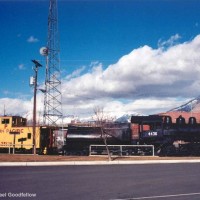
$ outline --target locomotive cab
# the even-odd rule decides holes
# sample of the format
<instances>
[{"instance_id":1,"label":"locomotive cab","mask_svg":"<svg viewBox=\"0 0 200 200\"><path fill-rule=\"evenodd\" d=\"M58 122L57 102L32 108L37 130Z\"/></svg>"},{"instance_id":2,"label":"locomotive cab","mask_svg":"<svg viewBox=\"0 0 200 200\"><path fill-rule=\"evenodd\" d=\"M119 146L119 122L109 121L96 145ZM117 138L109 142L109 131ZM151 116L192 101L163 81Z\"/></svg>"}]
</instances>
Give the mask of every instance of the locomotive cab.
<instances>
[{"instance_id":1,"label":"locomotive cab","mask_svg":"<svg viewBox=\"0 0 200 200\"><path fill-rule=\"evenodd\" d=\"M157 115L152 115L148 116L132 116L131 121L131 123L136 124L138 124L138 128L139 138L140 143L150 144L151 143L157 141L157 139L162 137L162 122L163 120L161 116Z\"/></svg>"}]
</instances>

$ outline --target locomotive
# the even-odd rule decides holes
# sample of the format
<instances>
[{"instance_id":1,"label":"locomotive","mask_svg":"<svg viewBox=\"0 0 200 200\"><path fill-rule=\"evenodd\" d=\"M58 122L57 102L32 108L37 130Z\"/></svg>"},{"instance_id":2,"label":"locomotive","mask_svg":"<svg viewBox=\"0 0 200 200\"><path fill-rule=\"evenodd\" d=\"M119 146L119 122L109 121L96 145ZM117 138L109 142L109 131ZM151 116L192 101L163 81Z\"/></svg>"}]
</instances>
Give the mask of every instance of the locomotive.
<instances>
[{"instance_id":1,"label":"locomotive","mask_svg":"<svg viewBox=\"0 0 200 200\"><path fill-rule=\"evenodd\" d=\"M200 155L200 123L198 123L195 117L188 117L187 123L185 118L181 116L177 117L175 122L172 121L172 117L168 115L165 116L161 115L151 115L147 116L131 116L131 123L108 123L101 126L84 126L72 125L68 126L67 134L66 139L66 143L64 146L64 150L66 154L84 155L89 155L89 145L105 145L104 137L106 137L106 143L109 145L127 145L126 150L121 154L126 155L152 155L152 153L148 148L143 150L141 147L145 145L154 145L154 154L161 156L196 156ZM104 134L101 132L104 131Z\"/></svg>"},{"instance_id":2,"label":"locomotive","mask_svg":"<svg viewBox=\"0 0 200 200\"><path fill-rule=\"evenodd\" d=\"M176 122L172 122L172 116L149 115L151 116L132 116L131 119L132 127L134 127L134 134L135 142L139 144L149 144L153 145L158 155L164 156L177 155L185 155L183 156L192 155L196 156L200 154L200 123L197 123L196 117L189 117L188 122L186 122L185 118L180 115L176 120Z\"/></svg>"}]
</instances>

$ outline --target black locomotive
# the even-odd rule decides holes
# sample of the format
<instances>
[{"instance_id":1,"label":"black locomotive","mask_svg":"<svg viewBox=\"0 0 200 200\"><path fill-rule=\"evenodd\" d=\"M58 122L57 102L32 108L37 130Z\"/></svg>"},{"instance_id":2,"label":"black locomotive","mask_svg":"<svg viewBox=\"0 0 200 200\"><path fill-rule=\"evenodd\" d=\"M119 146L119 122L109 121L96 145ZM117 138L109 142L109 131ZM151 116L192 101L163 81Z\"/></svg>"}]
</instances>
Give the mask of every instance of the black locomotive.
<instances>
[{"instance_id":1,"label":"black locomotive","mask_svg":"<svg viewBox=\"0 0 200 200\"><path fill-rule=\"evenodd\" d=\"M181 115L177 118L175 123L172 122L172 118L169 116L149 115L151 116L132 116L131 123L138 126L138 138L137 143L142 144L149 144L154 145L156 152L160 155L192 155L197 156L195 155L200 155L200 123L197 123L196 117L190 117L187 123L185 119Z\"/></svg>"},{"instance_id":2,"label":"black locomotive","mask_svg":"<svg viewBox=\"0 0 200 200\"><path fill-rule=\"evenodd\" d=\"M141 155L142 152L144 156L152 154L147 148L146 152L140 149L144 145L153 145L155 154L162 156L200 156L200 123L198 123L195 117L191 117L186 121L184 117L180 116L173 123L171 116L151 115L147 116L131 116L131 123L108 123L101 126L72 125L69 124L66 137L66 143L63 148L65 154L82 155L89 155L89 145L105 145L105 140L108 145L139 145L136 147L127 147L120 155Z\"/></svg>"}]
</instances>

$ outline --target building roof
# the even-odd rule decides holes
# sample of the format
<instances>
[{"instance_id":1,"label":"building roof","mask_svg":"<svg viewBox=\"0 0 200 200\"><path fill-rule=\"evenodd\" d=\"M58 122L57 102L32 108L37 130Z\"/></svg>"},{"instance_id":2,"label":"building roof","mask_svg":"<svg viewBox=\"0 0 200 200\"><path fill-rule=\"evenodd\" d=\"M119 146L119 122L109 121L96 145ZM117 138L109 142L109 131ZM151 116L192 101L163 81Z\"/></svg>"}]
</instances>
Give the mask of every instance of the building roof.
<instances>
[{"instance_id":1,"label":"building roof","mask_svg":"<svg viewBox=\"0 0 200 200\"><path fill-rule=\"evenodd\" d=\"M191 112L177 111L173 111L171 112L161 113L158 115L167 116L171 116L172 118L172 122L175 123L177 118L180 116L184 117L187 124L190 117L195 117L197 121L197 123L200 123L200 112Z\"/></svg>"}]
</instances>

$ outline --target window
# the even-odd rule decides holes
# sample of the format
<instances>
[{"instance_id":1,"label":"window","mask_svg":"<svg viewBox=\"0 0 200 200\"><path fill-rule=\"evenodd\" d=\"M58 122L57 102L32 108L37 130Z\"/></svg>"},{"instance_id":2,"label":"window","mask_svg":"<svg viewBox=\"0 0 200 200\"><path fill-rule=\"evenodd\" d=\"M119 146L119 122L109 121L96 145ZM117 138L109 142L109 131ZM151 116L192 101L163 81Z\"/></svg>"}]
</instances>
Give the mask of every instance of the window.
<instances>
[{"instance_id":1,"label":"window","mask_svg":"<svg viewBox=\"0 0 200 200\"><path fill-rule=\"evenodd\" d=\"M1 122L3 124L9 124L9 119L3 118Z\"/></svg>"},{"instance_id":2,"label":"window","mask_svg":"<svg viewBox=\"0 0 200 200\"><path fill-rule=\"evenodd\" d=\"M31 139L31 133L28 133L27 136L28 139Z\"/></svg>"}]
</instances>

